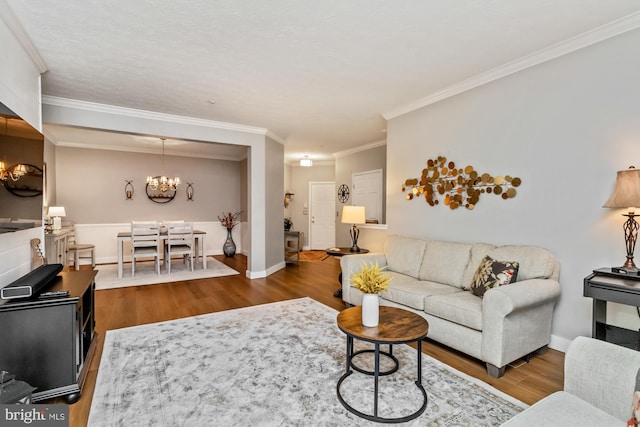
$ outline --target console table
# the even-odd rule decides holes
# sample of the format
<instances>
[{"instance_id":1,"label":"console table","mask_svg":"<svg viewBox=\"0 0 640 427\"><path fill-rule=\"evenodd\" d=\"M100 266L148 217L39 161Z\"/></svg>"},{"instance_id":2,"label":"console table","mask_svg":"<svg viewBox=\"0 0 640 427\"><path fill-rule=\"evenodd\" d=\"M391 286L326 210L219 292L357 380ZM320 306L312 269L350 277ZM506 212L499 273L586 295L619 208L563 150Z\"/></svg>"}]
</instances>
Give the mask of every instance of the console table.
<instances>
[{"instance_id":1,"label":"console table","mask_svg":"<svg viewBox=\"0 0 640 427\"><path fill-rule=\"evenodd\" d=\"M592 337L598 339L611 342L634 349L639 349L640 337L640 332L606 324L607 301L640 307L640 276L630 273L625 274L615 272L610 268L602 268L596 270L584 279L584 296L593 298Z\"/></svg>"},{"instance_id":2,"label":"console table","mask_svg":"<svg viewBox=\"0 0 640 427\"><path fill-rule=\"evenodd\" d=\"M96 270L81 270L60 273L43 291L70 291L67 296L48 299L33 298L16 300L0 300L0 365L1 369L7 371L36 388L31 400L38 401L63 396L68 403L74 403L79 399L98 340L95 331L94 290Z\"/></svg>"},{"instance_id":3,"label":"console table","mask_svg":"<svg viewBox=\"0 0 640 427\"><path fill-rule=\"evenodd\" d=\"M300 253L302 249L303 241L303 232L299 231L294 231L290 230L284 232L284 254L285 262L294 262L299 265L300 257Z\"/></svg>"}]
</instances>

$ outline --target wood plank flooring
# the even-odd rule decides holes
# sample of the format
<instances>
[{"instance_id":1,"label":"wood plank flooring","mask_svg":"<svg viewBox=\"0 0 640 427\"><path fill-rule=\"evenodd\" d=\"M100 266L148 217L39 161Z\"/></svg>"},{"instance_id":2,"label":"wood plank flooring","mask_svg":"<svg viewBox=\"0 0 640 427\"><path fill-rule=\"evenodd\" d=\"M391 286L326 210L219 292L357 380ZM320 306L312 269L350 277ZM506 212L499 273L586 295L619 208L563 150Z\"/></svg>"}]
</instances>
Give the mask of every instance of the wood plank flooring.
<instances>
[{"instance_id":1,"label":"wood plank flooring","mask_svg":"<svg viewBox=\"0 0 640 427\"><path fill-rule=\"evenodd\" d=\"M338 286L337 277L340 271L339 259L330 257L321 262L301 262L297 265L289 263L286 268L266 278L250 280L245 276L246 266L246 256L238 255L231 258L220 256L214 257L240 272L240 275L180 282L96 291L96 330L99 334L99 345L91 365L80 401L70 406L70 427L85 426L87 422L106 330L139 325L254 305L304 297L309 297L337 310L344 309L344 304L341 299L332 296ZM529 363L523 363L517 368L508 367L504 376L498 379L487 376L484 363L429 340L423 347L424 352L465 373L488 383L500 390L530 405L555 391L562 390L564 354L551 349L542 355L534 356ZM63 403L60 398L51 403Z\"/></svg>"}]
</instances>

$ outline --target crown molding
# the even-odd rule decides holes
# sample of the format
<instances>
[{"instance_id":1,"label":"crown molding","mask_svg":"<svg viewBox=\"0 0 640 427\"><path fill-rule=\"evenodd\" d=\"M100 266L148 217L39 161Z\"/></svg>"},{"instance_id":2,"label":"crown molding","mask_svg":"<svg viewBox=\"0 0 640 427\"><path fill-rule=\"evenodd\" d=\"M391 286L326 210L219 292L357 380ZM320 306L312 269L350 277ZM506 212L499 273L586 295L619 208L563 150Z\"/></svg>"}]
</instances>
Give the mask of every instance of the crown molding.
<instances>
[{"instance_id":1,"label":"crown molding","mask_svg":"<svg viewBox=\"0 0 640 427\"><path fill-rule=\"evenodd\" d=\"M132 152L146 154L158 154L157 148L149 147L136 147L116 145L102 145L98 146L94 144L79 143L64 141L57 139L45 130L44 135L47 140L57 147L81 148L95 150L102 150L124 152ZM241 161L246 159L246 155L238 156L230 156L206 154L191 154L182 152L170 151L165 151L165 154L170 156L194 158L201 158L217 160L236 161Z\"/></svg>"},{"instance_id":2,"label":"crown molding","mask_svg":"<svg viewBox=\"0 0 640 427\"><path fill-rule=\"evenodd\" d=\"M386 139L381 140L370 143L360 146L356 147L346 150L332 153L333 158L337 158L363 151L382 146L386 145Z\"/></svg>"},{"instance_id":3,"label":"crown molding","mask_svg":"<svg viewBox=\"0 0 640 427\"><path fill-rule=\"evenodd\" d=\"M45 63L21 24L5 0L0 0L0 17L5 23L14 36L26 52L40 73L40 74L45 73L48 69Z\"/></svg>"},{"instance_id":4,"label":"crown molding","mask_svg":"<svg viewBox=\"0 0 640 427\"><path fill-rule=\"evenodd\" d=\"M485 72L479 74L416 101L394 109L382 114L385 119L389 120L443 100L510 75L589 46L638 28L640 27L640 11L619 19L543 49Z\"/></svg>"},{"instance_id":5,"label":"crown molding","mask_svg":"<svg viewBox=\"0 0 640 427\"><path fill-rule=\"evenodd\" d=\"M219 129L258 134L268 136L280 142L281 140L278 136L268 131L268 129L230 123L169 114L110 105L45 95L41 98L43 104L83 110L88 111L154 120L207 127Z\"/></svg>"}]
</instances>

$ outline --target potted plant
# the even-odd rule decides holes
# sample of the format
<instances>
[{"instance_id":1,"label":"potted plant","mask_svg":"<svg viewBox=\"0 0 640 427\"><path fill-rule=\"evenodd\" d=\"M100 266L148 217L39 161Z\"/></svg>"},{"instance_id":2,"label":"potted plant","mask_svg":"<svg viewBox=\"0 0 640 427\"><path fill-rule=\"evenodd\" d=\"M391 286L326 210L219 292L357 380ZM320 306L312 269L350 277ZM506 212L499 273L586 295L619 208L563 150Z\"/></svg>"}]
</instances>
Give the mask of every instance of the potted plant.
<instances>
[{"instance_id":1,"label":"potted plant","mask_svg":"<svg viewBox=\"0 0 640 427\"><path fill-rule=\"evenodd\" d=\"M382 272L387 267L381 267L377 262L368 265L363 264L362 269L354 274L351 279L351 284L363 293L362 308L362 322L364 326L371 327L377 326L379 321L379 293L385 291L388 287L391 277Z\"/></svg>"},{"instance_id":2,"label":"potted plant","mask_svg":"<svg viewBox=\"0 0 640 427\"><path fill-rule=\"evenodd\" d=\"M290 231L293 225L293 223L291 219L291 217L285 217L284 220L284 230L286 231Z\"/></svg>"}]
</instances>

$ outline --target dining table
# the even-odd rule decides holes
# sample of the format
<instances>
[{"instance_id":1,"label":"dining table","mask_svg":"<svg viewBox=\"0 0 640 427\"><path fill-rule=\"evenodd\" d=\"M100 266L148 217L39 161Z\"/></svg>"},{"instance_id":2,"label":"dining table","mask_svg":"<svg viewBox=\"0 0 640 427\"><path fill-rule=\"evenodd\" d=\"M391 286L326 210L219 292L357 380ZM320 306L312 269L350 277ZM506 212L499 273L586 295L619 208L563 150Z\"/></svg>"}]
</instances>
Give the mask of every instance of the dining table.
<instances>
[{"instance_id":1,"label":"dining table","mask_svg":"<svg viewBox=\"0 0 640 427\"><path fill-rule=\"evenodd\" d=\"M199 255L202 259L202 268L206 270L207 268L206 245L206 232L199 230L193 230L193 234L195 242L195 259L197 263ZM131 241L131 231L126 232L119 232L117 235L118 268L118 277L122 279L123 271L124 244ZM160 239L163 243L168 238L168 234L166 228L161 228L160 235Z\"/></svg>"}]
</instances>

